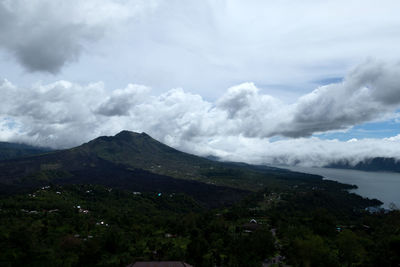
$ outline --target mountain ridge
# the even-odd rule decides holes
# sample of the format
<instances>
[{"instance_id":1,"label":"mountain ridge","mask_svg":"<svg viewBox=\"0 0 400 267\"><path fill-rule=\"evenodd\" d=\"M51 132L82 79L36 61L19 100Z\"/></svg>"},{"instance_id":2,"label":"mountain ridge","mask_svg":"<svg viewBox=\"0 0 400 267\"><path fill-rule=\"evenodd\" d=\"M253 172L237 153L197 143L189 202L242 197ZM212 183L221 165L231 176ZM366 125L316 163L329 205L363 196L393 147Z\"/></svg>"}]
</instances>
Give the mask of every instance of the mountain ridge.
<instances>
[{"instance_id":1,"label":"mountain ridge","mask_svg":"<svg viewBox=\"0 0 400 267\"><path fill-rule=\"evenodd\" d=\"M38 147L26 144L19 143L5 142L0 142L0 161L5 160L16 158L23 157L45 153L51 151L52 151L52 149L44 147Z\"/></svg>"},{"instance_id":2,"label":"mountain ridge","mask_svg":"<svg viewBox=\"0 0 400 267\"><path fill-rule=\"evenodd\" d=\"M395 158L389 157L370 157L372 158L367 158L361 161L356 164L352 164L349 160L341 160L324 166L324 167L331 168L352 169L356 170L377 172L381 171L386 172L400 172L400 160Z\"/></svg>"}]
</instances>

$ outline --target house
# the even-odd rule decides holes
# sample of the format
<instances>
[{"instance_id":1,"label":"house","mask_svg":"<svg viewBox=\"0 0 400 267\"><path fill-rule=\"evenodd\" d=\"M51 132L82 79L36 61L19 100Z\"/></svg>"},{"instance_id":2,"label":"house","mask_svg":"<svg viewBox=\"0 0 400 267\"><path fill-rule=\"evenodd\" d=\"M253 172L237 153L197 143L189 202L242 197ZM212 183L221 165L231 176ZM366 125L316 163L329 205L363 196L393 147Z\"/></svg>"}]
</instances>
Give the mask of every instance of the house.
<instances>
[{"instance_id":1,"label":"house","mask_svg":"<svg viewBox=\"0 0 400 267\"><path fill-rule=\"evenodd\" d=\"M184 262L178 261L162 261L156 262L136 262L133 264L128 265L127 267L194 267Z\"/></svg>"},{"instance_id":2,"label":"house","mask_svg":"<svg viewBox=\"0 0 400 267\"><path fill-rule=\"evenodd\" d=\"M250 233L257 230L257 229L261 227L261 225L257 223L258 222L254 219L251 219L250 222L242 225L242 228L245 233Z\"/></svg>"}]
</instances>

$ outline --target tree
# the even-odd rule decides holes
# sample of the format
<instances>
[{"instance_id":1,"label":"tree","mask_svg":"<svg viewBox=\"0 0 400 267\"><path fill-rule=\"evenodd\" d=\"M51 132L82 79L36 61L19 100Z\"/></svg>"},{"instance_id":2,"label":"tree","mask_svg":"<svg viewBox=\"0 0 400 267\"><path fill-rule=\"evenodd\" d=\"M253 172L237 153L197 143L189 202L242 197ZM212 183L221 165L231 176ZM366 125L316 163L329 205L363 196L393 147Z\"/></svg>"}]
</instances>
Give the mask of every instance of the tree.
<instances>
[{"instance_id":1,"label":"tree","mask_svg":"<svg viewBox=\"0 0 400 267\"><path fill-rule=\"evenodd\" d=\"M320 236L316 235L310 235L303 239L297 239L293 241L294 254L292 258L291 256L293 262L297 265L310 267L313 266L338 266L337 258L333 251L329 247Z\"/></svg>"},{"instance_id":2,"label":"tree","mask_svg":"<svg viewBox=\"0 0 400 267\"><path fill-rule=\"evenodd\" d=\"M339 259L345 266L360 265L366 253L364 249L359 240L358 236L353 232L351 230L345 229L338 235L337 240L337 244L339 255Z\"/></svg>"}]
</instances>

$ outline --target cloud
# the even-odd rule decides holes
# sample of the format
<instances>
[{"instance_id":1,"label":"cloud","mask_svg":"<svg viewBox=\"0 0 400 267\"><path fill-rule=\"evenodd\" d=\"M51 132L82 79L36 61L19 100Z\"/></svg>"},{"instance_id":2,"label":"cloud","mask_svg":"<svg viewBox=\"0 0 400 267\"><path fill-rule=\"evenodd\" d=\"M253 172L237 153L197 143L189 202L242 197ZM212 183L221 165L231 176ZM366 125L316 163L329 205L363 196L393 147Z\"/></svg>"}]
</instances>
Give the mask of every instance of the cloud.
<instances>
[{"instance_id":1,"label":"cloud","mask_svg":"<svg viewBox=\"0 0 400 267\"><path fill-rule=\"evenodd\" d=\"M195 145L194 153L205 155L213 154L220 157L225 160L246 162L258 164L277 164L307 166L316 166L321 167L345 159L351 164L355 165L359 162L372 157L392 157L400 160L400 135L382 139L364 139L355 141L323 140L315 137L309 138L289 139L272 142L265 139L253 138L247 138L242 136L225 138L217 138L211 143Z\"/></svg>"},{"instance_id":2,"label":"cloud","mask_svg":"<svg viewBox=\"0 0 400 267\"><path fill-rule=\"evenodd\" d=\"M293 107L293 117L287 122L283 122L275 133L290 137L298 137L309 136L317 132L324 132L332 130L346 129L355 125L374 120L380 119L386 114L398 108L400 103L400 84L397 77L400 73L400 64L385 64L381 62L369 61L360 65L348 74L342 82L319 87L312 92L301 97Z\"/></svg>"},{"instance_id":3,"label":"cloud","mask_svg":"<svg viewBox=\"0 0 400 267\"><path fill-rule=\"evenodd\" d=\"M104 0L97 1L93 0L83 1L74 0L70 1L54 0L0 0L0 7L0 46L10 52L23 67L30 72L42 71L55 74L59 72L65 64L76 61L89 44L97 41L103 37L106 32L110 30L117 21L121 21L137 14L141 1L135 1L135 4L124 4L118 1Z\"/></svg>"},{"instance_id":4,"label":"cloud","mask_svg":"<svg viewBox=\"0 0 400 267\"><path fill-rule=\"evenodd\" d=\"M139 85L129 84L125 89L121 90L121 89L113 91L109 97L96 109L96 113L106 116L125 116L129 115L130 109L144 100L144 98L150 90L150 88L143 86Z\"/></svg>"},{"instance_id":5,"label":"cloud","mask_svg":"<svg viewBox=\"0 0 400 267\"><path fill-rule=\"evenodd\" d=\"M317 133L347 129L366 122L393 117L400 104L400 84L396 81L400 74L400 65L372 61L368 61L351 71L342 82L320 87L300 98L294 104L287 104L274 97L264 94L252 83L244 83L230 88L215 102L206 101L199 95L186 92L181 88L172 89L160 95L153 95L150 88L142 85L130 84L124 88L109 92L101 82L84 85L63 81L47 84L36 84L30 87L19 87L6 80L0 83L2 102L0 106L0 140L21 141L48 146L63 148L78 145L100 135L112 135L122 130L145 131L159 140L180 149L201 155L214 154L229 159L238 159L254 162L275 162L282 163L311 162L316 164L345 155L361 158L361 155L399 156L399 137L385 140L365 139L351 142L329 141L313 138L301 138ZM272 142L268 138L280 135L284 140Z\"/></svg>"},{"instance_id":6,"label":"cloud","mask_svg":"<svg viewBox=\"0 0 400 267\"><path fill-rule=\"evenodd\" d=\"M293 101L325 79L343 77L349 67L368 57L390 60L400 52L399 39L400 20L398 13L400 2L393 0L383 0L379 2L366 0L361 7L358 1L308 1L296 2L280 1L192 0L183 1L171 0L85 0L0 0L0 51L2 75L20 83L29 84L41 79L48 83L58 79L66 79L76 81L94 81L100 79L113 88L119 87L132 81L149 86L161 93L166 88L182 87L192 92L199 93L207 99L217 99L230 86L252 80L262 91ZM22 74L14 59L29 72ZM45 73L61 73L66 76L56 78Z\"/></svg>"},{"instance_id":7,"label":"cloud","mask_svg":"<svg viewBox=\"0 0 400 267\"><path fill-rule=\"evenodd\" d=\"M396 11L400 8L400 2L393 0L381 0L378 5L374 0L366 0L361 7L359 1L288 1L261 1L257 0L243 1L233 0L207 1L171 1L158 1L158 7L141 21L123 29L123 38L118 37L121 53L116 52L114 48L108 49L110 64L121 72L133 73L138 82L151 86L155 89L181 87L187 88L207 98L216 99L230 86L246 81L254 81L264 93L275 90L293 100L316 86L318 80L329 78L343 77L349 68L367 57L382 58L389 61L400 52L399 39L400 20ZM116 55L118 60L114 61Z\"/></svg>"}]
</instances>

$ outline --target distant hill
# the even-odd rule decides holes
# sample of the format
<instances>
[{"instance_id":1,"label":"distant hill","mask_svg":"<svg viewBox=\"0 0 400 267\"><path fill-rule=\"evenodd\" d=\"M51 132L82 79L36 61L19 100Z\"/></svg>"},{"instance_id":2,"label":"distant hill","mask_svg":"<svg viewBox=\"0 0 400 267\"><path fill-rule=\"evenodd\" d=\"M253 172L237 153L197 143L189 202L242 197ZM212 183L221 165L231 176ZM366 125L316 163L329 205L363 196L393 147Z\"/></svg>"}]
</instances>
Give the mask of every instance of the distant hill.
<instances>
[{"instance_id":1,"label":"distant hill","mask_svg":"<svg viewBox=\"0 0 400 267\"><path fill-rule=\"evenodd\" d=\"M0 142L0 161L3 160L11 159L26 156L39 154L47 152L52 150L50 148L36 147L24 144L13 143L5 142Z\"/></svg>"},{"instance_id":2,"label":"distant hill","mask_svg":"<svg viewBox=\"0 0 400 267\"><path fill-rule=\"evenodd\" d=\"M350 162L346 160L339 161L325 166L325 167L334 168L351 169L367 171L383 171L396 172L400 172L400 160L394 159L396 158L374 157L376 158L372 158L366 159L360 162L355 165L350 164Z\"/></svg>"}]
</instances>

